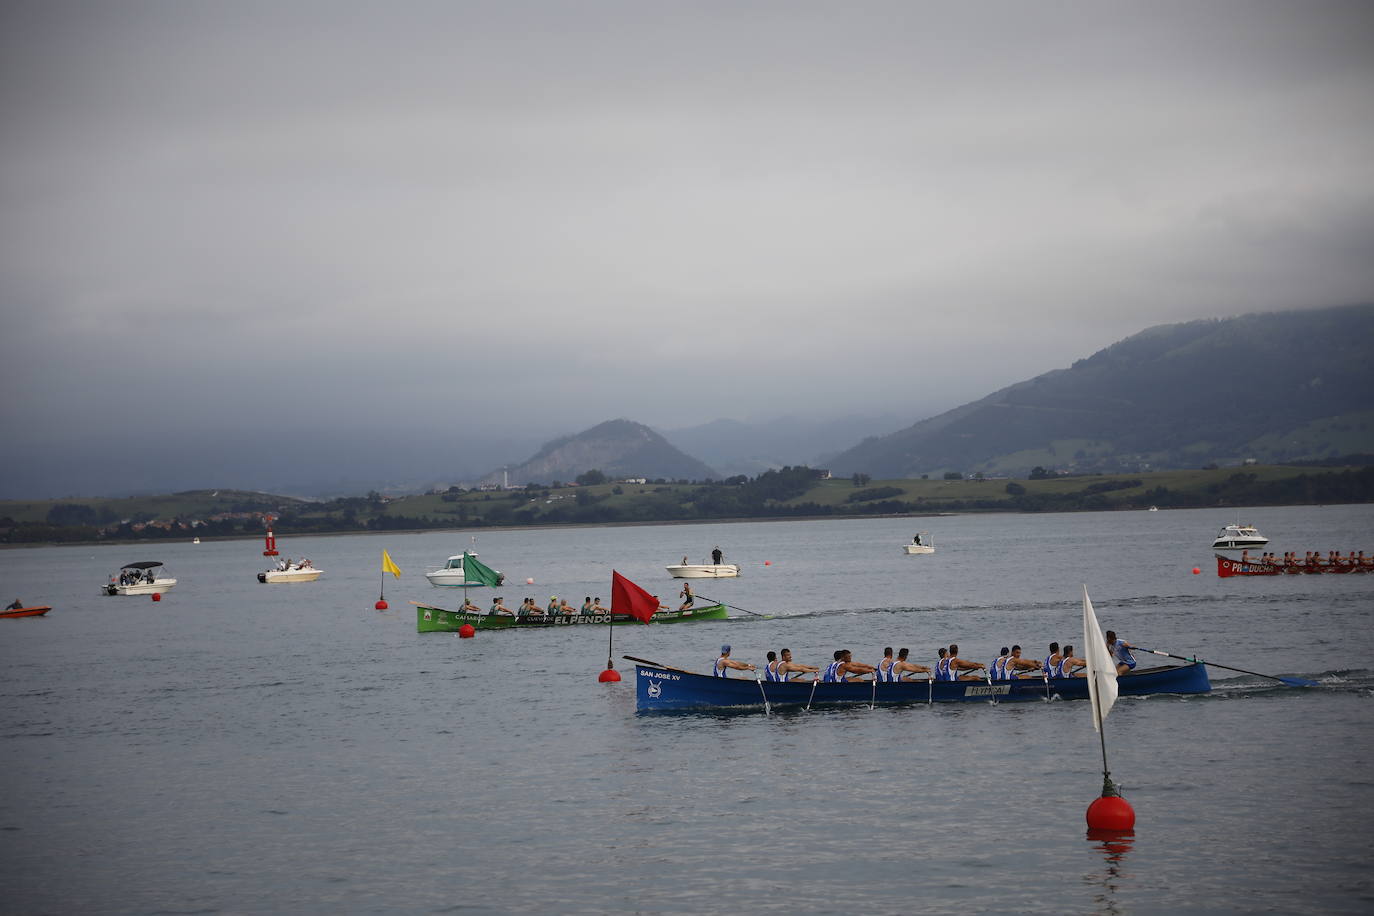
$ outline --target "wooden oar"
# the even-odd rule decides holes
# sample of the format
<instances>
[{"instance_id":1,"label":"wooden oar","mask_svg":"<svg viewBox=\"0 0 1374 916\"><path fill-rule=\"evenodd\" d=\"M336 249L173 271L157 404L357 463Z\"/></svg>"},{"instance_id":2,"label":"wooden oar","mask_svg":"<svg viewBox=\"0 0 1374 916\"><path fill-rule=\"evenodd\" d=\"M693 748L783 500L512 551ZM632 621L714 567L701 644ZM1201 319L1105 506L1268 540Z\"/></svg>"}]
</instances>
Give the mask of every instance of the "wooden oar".
<instances>
[{"instance_id":1,"label":"wooden oar","mask_svg":"<svg viewBox=\"0 0 1374 916\"><path fill-rule=\"evenodd\" d=\"M1269 675L1203 660L1195 658L1190 658L1139 646L1133 646L1132 648L1158 655L1195 663L1200 663L1220 668L1278 681L1291 686L1300 686L1304 687L1319 686L1318 682L1309 679L1281 677Z\"/></svg>"},{"instance_id":2,"label":"wooden oar","mask_svg":"<svg viewBox=\"0 0 1374 916\"><path fill-rule=\"evenodd\" d=\"M622 655L623 659L668 670L676 671L686 673L696 673L685 669L679 668L648 660L626 655Z\"/></svg>"},{"instance_id":3,"label":"wooden oar","mask_svg":"<svg viewBox=\"0 0 1374 916\"><path fill-rule=\"evenodd\" d=\"M695 596L713 604L717 604L737 610L741 611L747 614L764 618L772 617L774 615L761 614L714 599L699 593Z\"/></svg>"}]
</instances>

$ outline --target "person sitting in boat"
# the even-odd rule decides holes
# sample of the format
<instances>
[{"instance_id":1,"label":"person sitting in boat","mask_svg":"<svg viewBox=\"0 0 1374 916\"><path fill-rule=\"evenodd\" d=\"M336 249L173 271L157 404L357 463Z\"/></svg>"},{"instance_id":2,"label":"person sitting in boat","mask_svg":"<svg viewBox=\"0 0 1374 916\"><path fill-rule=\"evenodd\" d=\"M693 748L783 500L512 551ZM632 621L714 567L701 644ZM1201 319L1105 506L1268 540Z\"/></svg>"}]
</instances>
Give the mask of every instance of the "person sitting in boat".
<instances>
[{"instance_id":1,"label":"person sitting in boat","mask_svg":"<svg viewBox=\"0 0 1374 916\"><path fill-rule=\"evenodd\" d=\"M593 613L607 613L610 611L602 605L602 599L598 596L593 599L593 603L591 609Z\"/></svg>"},{"instance_id":2,"label":"person sitting in boat","mask_svg":"<svg viewBox=\"0 0 1374 916\"><path fill-rule=\"evenodd\" d=\"M472 602L466 595L460 610L465 613L481 613L480 608Z\"/></svg>"},{"instance_id":3,"label":"person sitting in boat","mask_svg":"<svg viewBox=\"0 0 1374 916\"><path fill-rule=\"evenodd\" d=\"M817 667L794 662L790 648L783 648L780 652L780 656L777 667L777 672L781 675L780 680L788 680L790 675L794 673L799 674L809 673L816 674L821 670Z\"/></svg>"},{"instance_id":4,"label":"person sitting in boat","mask_svg":"<svg viewBox=\"0 0 1374 916\"><path fill-rule=\"evenodd\" d=\"M914 680L905 676L908 674L923 673L929 676L931 668L908 661L909 649L904 647L898 650L897 658L894 664L893 669L896 675L896 681Z\"/></svg>"},{"instance_id":5,"label":"person sitting in boat","mask_svg":"<svg viewBox=\"0 0 1374 916\"><path fill-rule=\"evenodd\" d=\"M935 681L948 681L953 680L949 666L948 650L941 646L938 650L938 659L934 666L933 677Z\"/></svg>"},{"instance_id":6,"label":"person sitting in boat","mask_svg":"<svg viewBox=\"0 0 1374 916\"><path fill-rule=\"evenodd\" d=\"M1072 656L1073 646L1065 644L1060 664L1060 677L1085 677L1086 659Z\"/></svg>"},{"instance_id":7,"label":"person sitting in boat","mask_svg":"<svg viewBox=\"0 0 1374 916\"><path fill-rule=\"evenodd\" d=\"M913 543L914 545L919 546L921 545L921 541L920 534L918 533L914 536Z\"/></svg>"},{"instance_id":8,"label":"person sitting in boat","mask_svg":"<svg viewBox=\"0 0 1374 916\"><path fill-rule=\"evenodd\" d=\"M867 674L876 675L876 670L873 666L852 661L852 651L845 649L835 651L834 660L826 669L821 678L822 682L833 683L838 683L862 680L862 676Z\"/></svg>"},{"instance_id":9,"label":"person sitting in boat","mask_svg":"<svg viewBox=\"0 0 1374 916\"><path fill-rule=\"evenodd\" d=\"M579 611L580 614L589 615L594 613L593 605L591 596L584 596L584 602Z\"/></svg>"},{"instance_id":10,"label":"person sitting in boat","mask_svg":"<svg viewBox=\"0 0 1374 916\"><path fill-rule=\"evenodd\" d=\"M1041 665L1033 660L1022 658L1022 647L1018 644L1013 644L1003 667L1005 678L1011 679L1037 678L1042 676Z\"/></svg>"},{"instance_id":11,"label":"person sitting in boat","mask_svg":"<svg viewBox=\"0 0 1374 916\"><path fill-rule=\"evenodd\" d=\"M897 676L893 670L895 664L894 651L892 647L885 647L883 657L875 668L874 679L883 682L893 682L897 680Z\"/></svg>"},{"instance_id":12,"label":"person sitting in boat","mask_svg":"<svg viewBox=\"0 0 1374 916\"><path fill-rule=\"evenodd\" d=\"M962 674L959 672L982 670L986 672L986 665L965 660L958 657L958 644L951 644L949 648L948 667L951 674L951 680L983 680L983 676L972 674Z\"/></svg>"},{"instance_id":13,"label":"person sitting in boat","mask_svg":"<svg viewBox=\"0 0 1374 916\"><path fill-rule=\"evenodd\" d=\"M526 597L518 614L520 616L534 615L541 616L545 613L544 609L538 606L532 597Z\"/></svg>"},{"instance_id":14,"label":"person sitting in boat","mask_svg":"<svg viewBox=\"0 0 1374 916\"><path fill-rule=\"evenodd\" d=\"M695 597L689 582L684 582L680 595L684 600L678 611L684 611L689 610L694 604Z\"/></svg>"},{"instance_id":15,"label":"person sitting in boat","mask_svg":"<svg viewBox=\"0 0 1374 916\"><path fill-rule=\"evenodd\" d=\"M498 596L494 600L490 610L491 614L510 616L514 616L513 612L503 604L503 598Z\"/></svg>"},{"instance_id":16,"label":"person sitting in boat","mask_svg":"<svg viewBox=\"0 0 1374 916\"><path fill-rule=\"evenodd\" d=\"M1132 647L1128 642L1117 638L1117 634L1112 630L1107 630L1104 634L1107 647L1117 664L1117 675L1124 675L1135 669L1138 663L1131 651Z\"/></svg>"},{"instance_id":17,"label":"person sitting in boat","mask_svg":"<svg viewBox=\"0 0 1374 916\"><path fill-rule=\"evenodd\" d=\"M721 646L721 651L713 666L713 672L714 676L723 678L728 676L728 669L757 671L756 666L752 664L743 662L730 658L731 646L727 644Z\"/></svg>"},{"instance_id":18,"label":"person sitting in boat","mask_svg":"<svg viewBox=\"0 0 1374 916\"><path fill-rule=\"evenodd\" d=\"M24 606L20 599L16 598L13 603L12 603L6 607L6 610L16 610L23 609Z\"/></svg>"},{"instance_id":19,"label":"person sitting in boat","mask_svg":"<svg viewBox=\"0 0 1374 916\"><path fill-rule=\"evenodd\" d=\"M1002 647L999 654L989 668L989 676L994 680L1002 680L1007 679L1005 668L1007 659L1010 657L1010 651L1008 647Z\"/></svg>"},{"instance_id":20,"label":"person sitting in boat","mask_svg":"<svg viewBox=\"0 0 1374 916\"><path fill-rule=\"evenodd\" d=\"M1050 643L1049 647L1050 653L1043 662L1043 672L1046 677L1055 677L1059 676L1057 673L1062 658L1059 645L1056 641Z\"/></svg>"}]
</instances>

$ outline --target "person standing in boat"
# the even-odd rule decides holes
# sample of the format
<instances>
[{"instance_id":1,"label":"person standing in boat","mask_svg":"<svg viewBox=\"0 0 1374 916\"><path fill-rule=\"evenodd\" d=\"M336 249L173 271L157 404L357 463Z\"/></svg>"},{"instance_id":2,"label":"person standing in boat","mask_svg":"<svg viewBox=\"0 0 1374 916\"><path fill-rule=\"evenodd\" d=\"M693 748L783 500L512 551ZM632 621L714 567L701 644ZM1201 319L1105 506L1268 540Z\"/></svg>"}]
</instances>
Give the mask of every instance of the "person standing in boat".
<instances>
[{"instance_id":1,"label":"person standing in boat","mask_svg":"<svg viewBox=\"0 0 1374 916\"><path fill-rule=\"evenodd\" d=\"M713 676L724 678L728 676L728 669L757 671L755 665L730 658L731 646L727 644L721 646L720 654L713 666Z\"/></svg>"},{"instance_id":2,"label":"person standing in boat","mask_svg":"<svg viewBox=\"0 0 1374 916\"><path fill-rule=\"evenodd\" d=\"M791 673L802 674L806 673L817 674L821 670L817 667L794 662L790 648L783 648L780 652L780 657L777 669L781 676L780 680L788 680Z\"/></svg>"},{"instance_id":3,"label":"person standing in boat","mask_svg":"<svg viewBox=\"0 0 1374 916\"><path fill-rule=\"evenodd\" d=\"M924 673L928 675L932 672L929 667L921 665L908 661L909 649L904 647L898 650L897 658L893 666L893 670L896 674L896 681L913 680L904 676L908 673Z\"/></svg>"},{"instance_id":4,"label":"person standing in boat","mask_svg":"<svg viewBox=\"0 0 1374 916\"><path fill-rule=\"evenodd\" d=\"M913 544L917 546L921 546L921 540L920 535L918 532L914 537Z\"/></svg>"},{"instance_id":5,"label":"person standing in boat","mask_svg":"<svg viewBox=\"0 0 1374 916\"><path fill-rule=\"evenodd\" d=\"M1043 672L1046 677L1055 677L1059 676L1057 673L1062 657L1060 653L1060 647L1057 641L1050 643L1049 647L1050 653L1046 658L1043 665Z\"/></svg>"},{"instance_id":6,"label":"person standing in boat","mask_svg":"<svg viewBox=\"0 0 1374 916\"><path fill-rule=\"evenodd\" d=\"M950 680L983 680L982 676L971 674L960 674L966 671L986 670L986 665L965 660L958 657L958 644L951 644L949 648L948 668L951 673Z\"/></svg>"},{"instance_id":7,"label":"person standing in boat","mask_svg":"<svg viewBox=\"0 0 1374 916\"><path fill-rule=\"evenodd\" d=\"M723 553L719 546L713 547L712 554L713 565L722 565Z\"/></svg>"},{"instance_id":8,"label":"person standing in boat","mask_svg":"<svg viewBox=\"0 0 1374 916\"><path fill-rule=\"evenodd\" d=\"M1116 633L1112 630L1107 630L1104 635L1108 650L1116 662L1118 676L1126 674L1135 669L1138 663L1131 651L1132 647L1128 642L1117 638Z\"/></svg>"},{"instance_id":9,"label":"person standing in boat","mask_svg":"<svg viewBox=\"0 0 1374 916\"><path fill-rule=\"evenodd\" d=\"M683 604L680 606L679 611L685 611L691 608L694 603L695 597L689 582L684 582L680 595L684 600Z\"/></svg>"}]
</instances>

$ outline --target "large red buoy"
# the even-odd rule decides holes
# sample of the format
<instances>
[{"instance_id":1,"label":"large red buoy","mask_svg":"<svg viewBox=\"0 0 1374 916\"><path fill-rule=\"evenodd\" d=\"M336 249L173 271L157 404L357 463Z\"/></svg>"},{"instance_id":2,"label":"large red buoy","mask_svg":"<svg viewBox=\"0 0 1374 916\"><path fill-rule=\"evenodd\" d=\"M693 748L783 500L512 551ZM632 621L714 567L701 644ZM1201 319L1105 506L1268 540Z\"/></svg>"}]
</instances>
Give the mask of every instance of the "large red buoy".
<instances>
[{"instance_id":1,"label":"large red buoy","mask_svg":"<svg viewBox=\"0 0 1374 916\"><path fill-rule=\"evenodd\" d=\"M375 605L375 610L384 610L388 609L388 603L383 599L379 599Z\"/></svg>"},{"instance_id":2,"label":"large red buoy","mask_svg":"<svg viewBox=\"0 0 1374 916\"><path fill-rule=\"evenodd\" d=\"M1089 829L1120 832L1133 830L1135 821L1135 813L1131 805L1123 798L1118 795L1105 795L1094 800L1086 811L1086 821Z\"/></svg>"},{"instance_id":3,"label":"large red buoy","mask_svg":"<svg viewBox=\"0 0 1374 916\"><path fill-rule=\"evenodd\" d=\"M621 676L614 668L611 662L608 661L608 665L606 669L600 672L598 679L599 683L617 682L621 681Z\"/></svg>"},{"instance_id":4,"label":"large red buoy","mask_svg":"<svg viewBox=\"0 0 1374 916\"><path fill-rule=\"evenodd\" d=\"M1196 575L1200 574L1200 568L1195 566L1192 570L1192 574Z\"/></svg>"},{"instance_id":5,"label":"large red buoy","mask_svg":"<svg viewBox=\"0 0 1374 916\"><path fill-rule=\"evenodd\" d=\"M152 601L156 602L161 601L162 597L161 593L153 593L151 596Z\"/></svg>"},{"instance_id":6,"label":"large red buoy","mask_svg":"<svg viewBox=\"0 0 1374 916\"><path fill-rule=\"evenodd\" d=\"M465 623L458 629L458 637L466 639L475 637L475 628L470 624Z\"/></svg>"},{"instance_id":7,"label":"large red buoy","mask_svg":"<svg viewBox=\"0 0 1374 916\"><path fill-rule=\"evenodd\" d=\"M263 556L278 556L278 552L275 545L275 538L272 528L269 526L266 533L265 540L265 548L263 552Z\"/></svg>"}]
</instances>

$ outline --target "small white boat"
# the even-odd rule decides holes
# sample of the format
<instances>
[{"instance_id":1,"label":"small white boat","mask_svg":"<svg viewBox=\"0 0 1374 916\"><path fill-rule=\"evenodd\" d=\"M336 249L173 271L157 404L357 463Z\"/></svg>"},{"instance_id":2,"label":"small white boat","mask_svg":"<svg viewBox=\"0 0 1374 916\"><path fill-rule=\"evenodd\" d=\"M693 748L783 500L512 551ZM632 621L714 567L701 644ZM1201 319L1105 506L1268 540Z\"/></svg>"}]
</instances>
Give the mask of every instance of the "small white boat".
<instances>
[{"instance_id":1,"label":"small white boat","mask_svg":"<svg viewBox=\"0 0 1374 916\"><path fill-rule=\"evenodd\" d=\"M1151 512L1155 512L1159 511L1157 506L1150 506L1147 511Z\"/></svg>"},{"instance_id":2,"label":"small white boat","mask_svg":"<svg viewBox=\"0 0 1374 916\"><path fill-rule=\"evenodd\" d=\"M1254 526L1238 524L1222 527L1212 545L1212 549L1225 550L1237 550L1265 546L1269 541Z\"/></svg>"},{"instance_id":3,"label":"small white boat","mask_svg":"<svg viewBox=\"0 0 1374 916\"><path fill-rule=\"evenodd\" d=\"M739 577L741 568L735 564L679 564L665 567L673 578L722 578Z\"/></svg>"},{"instance_id":4,"label":"small white boat","mask_svg":"<svg viewBox=\"0 0 1374 916\"><path fill-rule=\"evenodd\" d=\"M159 561L140 561L123 566L117 574L111 576L108 583L103 587L104 594L112 596L149 595L166 593L177 584L177 579L161 575L163 564Z\"/></svg>"},{"instance_id":5,"label":"small white boat","mask_svg":"<svg viewBox=\"0 0 1374 916\"><path fill-rule=\"evenodd\" d=\"M315 568L309 559L303 559L297 563L293 563L289 560L282 563L275 569L259 572L257 578L260 583L285 583L310 582L318 580L322 574L322 570Z\"/></svg>"},{"instance_id":6,"label":"small white boat","mask_svg":"<svg viewBox=\"0 0 1374 916\"><path fill-rule=\"evenodd\" d=\"M920 532L914 537L913 542L903 545L904 552L909 555L932 554L936 551L933 540L929 532Z\"/></svg>"},{"instance_id":7,"label":"small white boat","mask_svg":"<svg viewBox=\"0 0 1374 916\"><path fill-rule=\"evenodd\" d=\"M426 572L425 577L433 586L448 587L478 587L488 585L487 581L482 581L480 576L467 577L464 567L464 556L469 558L469 565L474 564L477 554L473 551L466 551L462 554L449 557L444 567ZM504 580L504 575L498 571L490 570L489 572L496 577L496 584L500 585ZM488 571L486 567L481 567L481 571Z\"/></svg>"},{"instance_id":8,"label":"small white boat","mask_svg":"<svg viewBox=\"0 0 1374 916\"><path fill-rule=\"evenodd\" d=\"M201 539L198 536L193 538L193 544L198 545L201 543Z\"/></svg>"}]
</instances>

